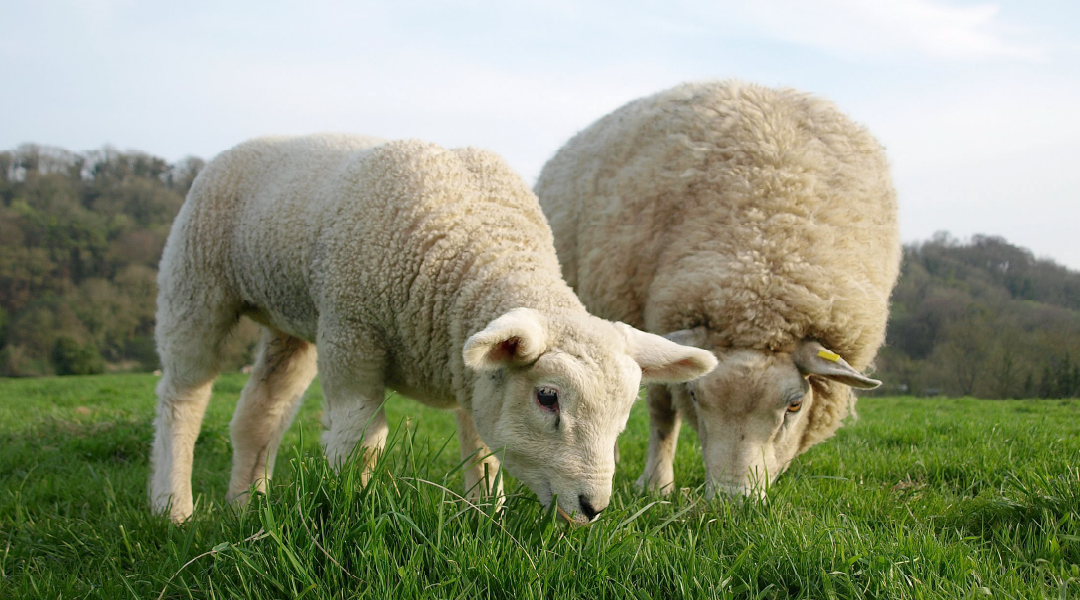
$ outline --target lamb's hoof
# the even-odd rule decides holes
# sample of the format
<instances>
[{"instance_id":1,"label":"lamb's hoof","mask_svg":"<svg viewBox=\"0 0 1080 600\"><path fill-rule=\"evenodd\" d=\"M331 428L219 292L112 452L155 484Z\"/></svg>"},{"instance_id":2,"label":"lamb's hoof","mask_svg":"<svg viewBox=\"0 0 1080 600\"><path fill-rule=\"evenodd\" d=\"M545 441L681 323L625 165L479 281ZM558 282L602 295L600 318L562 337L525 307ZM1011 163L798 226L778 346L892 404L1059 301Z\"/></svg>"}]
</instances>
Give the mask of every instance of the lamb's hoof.
<instances>
[{"instance_id":1,"label":"lamb's hoof","mask_svg":"<svg viewBox=\"0 0 1080 600\"><path fill-rule=\"evenodd\" d=\"M181 525L190 520L194 511L193 506L178 506L174 505L170 509L168 516L173 523L177 525Z\"/></svg>"}]
</instances>

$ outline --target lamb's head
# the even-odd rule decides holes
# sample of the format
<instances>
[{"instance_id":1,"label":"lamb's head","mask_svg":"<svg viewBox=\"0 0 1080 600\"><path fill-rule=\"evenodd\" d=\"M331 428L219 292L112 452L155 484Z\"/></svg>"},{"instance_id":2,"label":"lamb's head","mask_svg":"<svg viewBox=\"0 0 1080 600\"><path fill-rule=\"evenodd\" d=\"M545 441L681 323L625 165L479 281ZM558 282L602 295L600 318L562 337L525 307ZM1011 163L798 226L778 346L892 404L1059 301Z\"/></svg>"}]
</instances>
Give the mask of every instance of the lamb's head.
<instances>
[{"instance_id":1,"label":"lamb's head","mask_svg":"<svg viewBox=\"0 0 1080 600\"><path fill-rule=\"evenodd\" d=\"M609 503L615 466L614 451L616 438L624 428L641 383L673 383L689 381L708 372L717 363L711 353L580 312L554 315L519 307L499 317L468 339L463 350L464 363L476 372L472 403L473 420L481 437L490 448L499 453L505 468L537 494L546 507L555 496L563 515L580 524L592 521Z\"/></svg>"},{"instance_id":2,"label":"lamb's head","mask_svg":"<svg viewBox=\"0 0 1080 600\"><path fill-rule=\"evenodd\" d=\"M773 482L804 448L803 439L811 423L815 398L812 378L824 378L857 388L870 389L882 383L858 372L841 357L813 340L802 340L792 352L775 352L759 350L722 348L712 349L720 364L708 375L691 383L670 386L671 393L683 413L696 420L707 476L706 495L710 498L718 492L760 498L764 496L766 485ZM708 346L706 333L699 329L676 332L666 337L683 343Z\"/></svg>"}]
</instances>

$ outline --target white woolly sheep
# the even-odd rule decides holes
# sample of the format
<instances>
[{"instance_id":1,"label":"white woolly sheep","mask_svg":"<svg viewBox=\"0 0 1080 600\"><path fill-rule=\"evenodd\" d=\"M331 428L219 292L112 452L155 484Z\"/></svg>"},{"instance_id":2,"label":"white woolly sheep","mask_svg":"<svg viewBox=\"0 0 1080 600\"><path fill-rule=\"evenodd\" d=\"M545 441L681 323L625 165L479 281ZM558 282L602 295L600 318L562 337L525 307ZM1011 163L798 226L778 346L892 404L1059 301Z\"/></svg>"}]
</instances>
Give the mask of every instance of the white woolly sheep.
<instances>
[{"instance_id":1,"label":"white woolly sheep","mask_svg":"<svg viewBox=\"0 0 1080 600\"><path fill-rule=\"evenodd\" d=\"M652 426L649 453L639 486L667 492L673 485L672 461L682 413L698 431L707 472L707 493L760 494L802 452L835 433L855 401L848 386L870 388L881 383L862 375L884 340L889 297L898 274L900 255L895 194L882 148L864 128L852 122L830 102L800 92L729 81L684 84L623 106L576 135L545 165L535 188L554 232L564 275L590 312L714 352L720 364L710 375L687 385L652 386L647 394Z\"/></svg>"},{"instance_id":2,"label":"white woolly sheep","mask_svg":"<svg viewBox=\"0 0 1080 600\"><path fill-rule=\"evenodd\" d=\"M709 353L589 315L560 276L552 236L531 190L494 154L472 149L449 150L416 141L383 143L370 138L322 135L297 138L265 138L244 143L214 159L199 175L172 228L161 262L156 336L162 364L150 489L152 507L181 522L192 514L191 473L193 447L217 372L220 343L242 314L264 326L257 359L230 424L234 458L228 497L244 502L253 485L261 491L271 475L278 446L318 368L326 397L324 447L331 464L339 468L359 442L366 453L365 476L389 432L383 411L384 386L433 406L457 411L463 459L478 459L465 472L465 485L473 497L501 493L491 485L501 462L547 504L558 494L558 510L576 522L588 522L609 503L614 464L611 447L626 421L641 381L686 381L707 372L716 362Z\"/></svg>"}]
</instances>

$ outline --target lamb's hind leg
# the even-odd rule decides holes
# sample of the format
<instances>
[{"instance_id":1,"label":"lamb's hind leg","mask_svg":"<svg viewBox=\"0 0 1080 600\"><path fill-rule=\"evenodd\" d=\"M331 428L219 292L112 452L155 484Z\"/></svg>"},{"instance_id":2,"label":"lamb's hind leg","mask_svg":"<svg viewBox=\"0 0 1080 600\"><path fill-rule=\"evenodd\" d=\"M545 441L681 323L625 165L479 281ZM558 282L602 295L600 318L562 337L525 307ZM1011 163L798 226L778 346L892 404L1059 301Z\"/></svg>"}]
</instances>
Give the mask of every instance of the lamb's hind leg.
<instances>
[{"instance_id":1,"label":"lamb's hind leg","mask_svg":"<svg viewBox=\"0 0 1080 600\"><path fill-rule=\"evenodd\" d=\"M175 522L185 521L193 512L191 477L194 447L210 395L213 381L218 373L221 343L236 321L236 313L210 303L191 309L169 306L171 298L159 299L158 323L156 329L157 346L162 365L162 377L157 387L158 401L152 457L153 472L150 482L150 503L155 512L166 513Z\"/></svg>"},{"instance_id":2,"label":"lamb's hind leg","mask_svg":"<svg viewBox=\"0 0 1080 600\"><path fill-rule=\"evenodd\" d=\"M272 476L277 450L301 403L300 399L316 374L316 354L314 345L303 340L263 327L254 367L241 395L230 426L233 449L233 465L228 494L229 500L245 503L249 498L248 493L254 483L256 492L265 492L266 483Z\"/></svg>"}]
</instances>

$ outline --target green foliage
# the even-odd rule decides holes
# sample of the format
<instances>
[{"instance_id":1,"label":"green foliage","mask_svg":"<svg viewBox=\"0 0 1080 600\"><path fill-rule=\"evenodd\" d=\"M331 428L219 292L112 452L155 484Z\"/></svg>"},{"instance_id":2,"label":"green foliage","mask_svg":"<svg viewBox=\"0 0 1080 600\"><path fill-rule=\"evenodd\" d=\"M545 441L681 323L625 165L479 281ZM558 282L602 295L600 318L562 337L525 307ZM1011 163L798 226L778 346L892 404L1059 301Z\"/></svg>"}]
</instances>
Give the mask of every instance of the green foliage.
<instances>
[{"instance_id":1,"label":"green foliage","mask_svg":"<svg viewBox=\"0 0 1080 600\"><path fill-rule=\"evenodd\" d=\"M0 152L0 376L23 376L100 371L90 354L97 353L102 364L114 369L154 369L157 363L152 344L156 290L156 268L170 225L204 162L192 157L171 165L162 159L137 152L121 153L109 148L79 154L27 144L13 151ZM248 326L226 354L230 368L242 364L252 328ZM56 360L71 360L72 340L85 355L81 364L59 364Z\"/></svg>"},{"instance_id":2,"label":"green foliage","mask_svg":"<svg viewBox=\"0 0 1080 600\"><path fill-rule=\"evenodd\" d=\"M1039 398L1054 398L1075 397L1080 395L1080 365L1073 364L1070 353L1066 352L1062 360L1054 360L1044 366L1043 373L1038 390Z\"/></svg>"},{"instance_id":3,"label":"green foliage","mask_svg":"<svg viewBox=\"0 0 1080 600\"><path fill-rule=\"evenodd\" d=\"M52 361L59 375L85 375L102 373L104 369L104 364L99 350L93 343L82 345L72 338L67 336L59 336L56 341L52 354Z\"/></svg>"},{"instance_id":4,"label":"green foliage","mask_svg":"<svg viewBox=\"0 0 1080 600\"><path fill-rule=\"evenodd\" d=\"M7 311L0 307L0 348L4 348L7 334L9 318Z\"/></svg>"},{"instance_id":5,"label":"green foliage","mask_svg":"<svg viewBox=\"0 0 1080 600\"><path fill-rule=\"evenodd\" d=\"M965 598L1073 598L1080 594L1080 438L1074 434L1080 403L882 398L860 399L860 418L797 460L769 492L768 504L703 500L700 451L692 432L684 427L675 467L680 490L667 499L637 495L631 487L644 462L648 433L646 406L639 402L620 441L623 459L617 470L612 504L593 527L571 528L543 509L529 491L509 480L506 510L469 506L458 498L461 482L453 413L432 410L396 396L386 404L392 442L370 486L361 487L356 467L333 474L318 450L320 391L317 382L286 438L271 492L241 511L222 504L229 472L228 419L245 378L233 374L219 380L196 451L194 482L198 505L193 522L177 527L149 514L145 491L152 430L154 377L143 375L1 380L0 446L0 597L193 598L265 597L344 598Z\"/></svg>"},{"instance_id":6,"label":"green foliage","mask_svg":"<svg viewBox=\"0 0 1080 600\"><path fill-rule=\"evenodd\" d=\"M1070 357L1080 355L1080 275L1048 260L1034 258L1030 252L995 237L977 236L964 245L944 234L938 234L929 242L907 246L900 278L893 296L886 346L879 360L878 376L886 382L885 394L901 391L928 395L977 396L987 398L1018 398L1022 397L1065 398L1080 396L1080 375Z\"/></svg>"}]
</instances>

